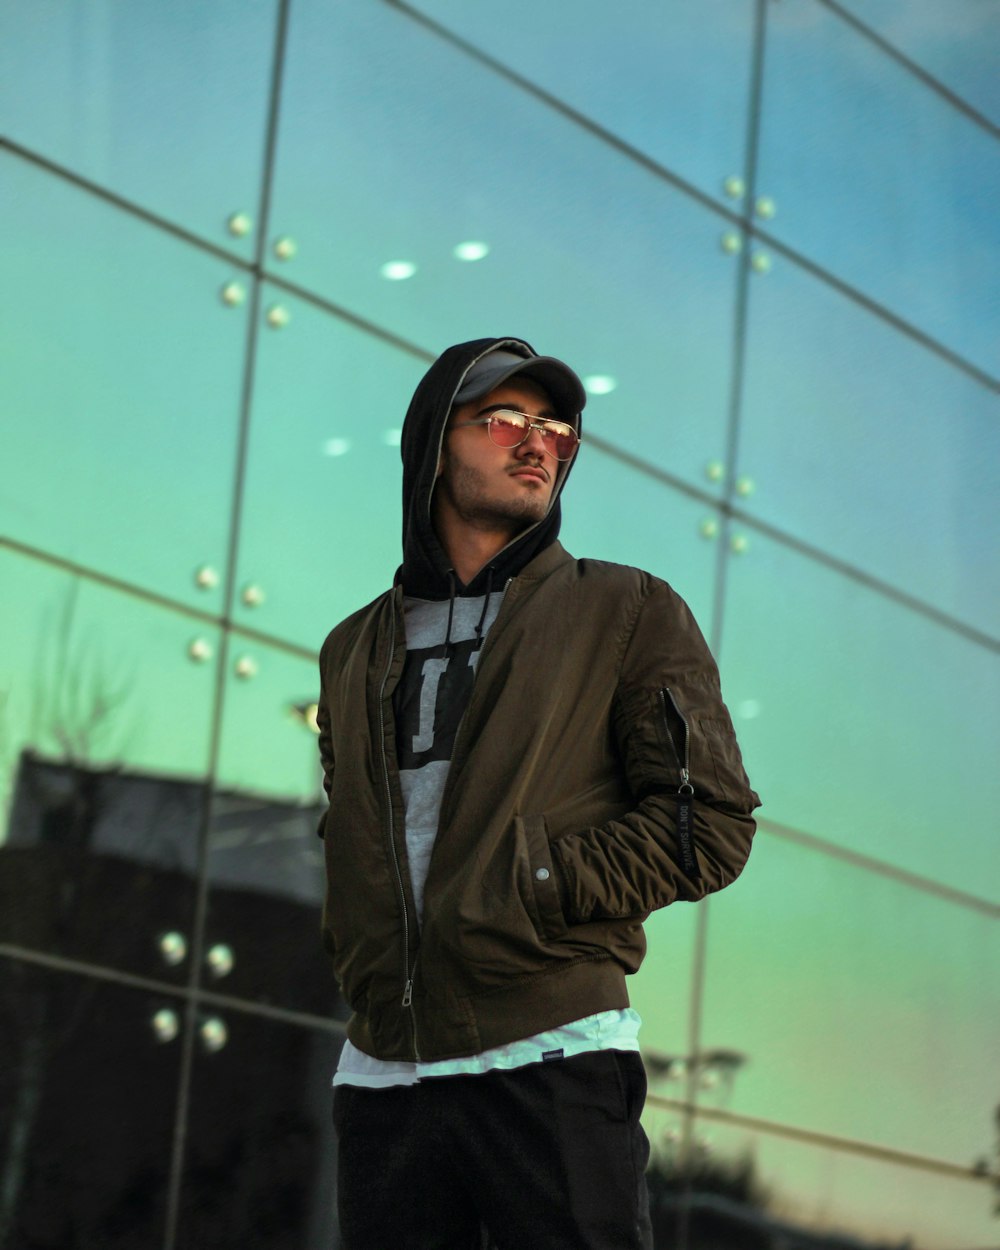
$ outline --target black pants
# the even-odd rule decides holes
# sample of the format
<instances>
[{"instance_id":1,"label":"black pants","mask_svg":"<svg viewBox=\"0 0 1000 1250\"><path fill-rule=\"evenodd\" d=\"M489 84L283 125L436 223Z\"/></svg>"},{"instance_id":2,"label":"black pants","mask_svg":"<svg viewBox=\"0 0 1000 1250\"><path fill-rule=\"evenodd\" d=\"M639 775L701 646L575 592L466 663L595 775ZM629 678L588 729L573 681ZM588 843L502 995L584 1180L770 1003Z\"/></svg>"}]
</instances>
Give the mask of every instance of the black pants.
<instances>
[{"instance_id":1,"label":"black pants","mask_svg":"<svg viewBox=\"0 0 1000 1250\"><path fill-rule=\"evenodd\" d=\"M651 1246L644 1175L649 1145L638 1121L646 1090L645 1074L637 1052L602 1051L503 1071L429 1079L412 1086L370 1089L341 1085L334 1090L334 1120L339 1142L338 1201L343 1250L477 1250L483 1244L503 1250L645 1250Z\"/></svg>"}]
</instances>

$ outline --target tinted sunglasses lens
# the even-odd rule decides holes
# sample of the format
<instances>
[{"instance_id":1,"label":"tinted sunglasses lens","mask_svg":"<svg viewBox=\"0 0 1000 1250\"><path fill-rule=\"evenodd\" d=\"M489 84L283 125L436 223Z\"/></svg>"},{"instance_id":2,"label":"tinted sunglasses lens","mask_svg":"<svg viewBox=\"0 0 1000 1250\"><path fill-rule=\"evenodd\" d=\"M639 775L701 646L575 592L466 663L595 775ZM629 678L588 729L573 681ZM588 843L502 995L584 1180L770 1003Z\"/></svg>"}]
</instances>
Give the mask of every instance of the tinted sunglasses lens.
<instances>
[{"instance_id":1,"label":"tinted sunglasses lens","mask_svg":"<svg viewBox=\"0 0 1000 1250\"><path fill-rule=\"evenodd\" d=\"M547 443L551 443L554 455L560 460L567 460L571 458L576 449L578 441L575 432L570 429L555 431L551 439L546 439Z\"/></svg>"},{"instance_id":2,"label":"tinted sunglasses lens","mask_svg":"<svg viewBox=\"0 0 1000 1250\"><path fill-rule=\"evenodd\" d=\"M514 413L502 412L493 414L490 423L490 434L493 441L498 445L504 447L513 447L519 444L524 440L527 423L525 419Z\"/></svg>"}]
</instances>

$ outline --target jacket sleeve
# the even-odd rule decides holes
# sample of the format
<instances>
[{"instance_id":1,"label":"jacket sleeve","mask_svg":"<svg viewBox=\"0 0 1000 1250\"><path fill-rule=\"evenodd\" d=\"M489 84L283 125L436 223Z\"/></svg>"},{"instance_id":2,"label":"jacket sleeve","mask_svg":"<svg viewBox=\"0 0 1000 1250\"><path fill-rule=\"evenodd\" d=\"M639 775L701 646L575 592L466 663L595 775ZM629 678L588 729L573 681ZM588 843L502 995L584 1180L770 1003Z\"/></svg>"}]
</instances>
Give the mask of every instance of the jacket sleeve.
<instances>
[{"instance_id":1,"label":"jacket sleeve","mask_svg":"<svg viewBox=\"0 0 1000 1250\"><path fill-rule=\"evenodd\" d=\"M747 780L728 710L722 700L717 666L687 605L667 584L652 578L626 645L612 712L614 737L635 806L620 818L558 838L551 844L566 918L571 925L612 918L640 917L677 900L695 901L733 882L745 864L756 825L751 813L761 802Z\"/></svg>"},{"instance_id":2,"label":"jacket sleeve","mask_svg":"<svg viewBox=\"0 0 1000 1250\"><path fill-rule=\"evenodd\" d=\"M331 792L334 758L331 722L324 677L325 664L321 653L320 664L320 676L321 686L316 715L320 759L323 775L323 787L328 801ZM324 809L317 827L317 835L324 838L327 809Z\"/></svg>"}]
</instances>

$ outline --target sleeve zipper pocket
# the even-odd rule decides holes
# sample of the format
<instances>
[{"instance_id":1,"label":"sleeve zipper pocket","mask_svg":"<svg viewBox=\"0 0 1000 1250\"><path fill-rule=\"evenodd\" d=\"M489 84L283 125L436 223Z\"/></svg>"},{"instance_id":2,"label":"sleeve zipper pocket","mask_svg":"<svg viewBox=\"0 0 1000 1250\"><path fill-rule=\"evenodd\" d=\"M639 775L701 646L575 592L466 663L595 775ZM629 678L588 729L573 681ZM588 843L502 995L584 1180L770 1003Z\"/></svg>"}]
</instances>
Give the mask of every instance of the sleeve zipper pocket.
<instances>
[{"instance_id":1,"label":"sleeve zipper pocket","mask_svg":"<svg viewBox=\"0 0 1000 1250\"><path fill-rule=\"evenodd\" d=\"M693 823L693 805L694 789L690 781L689 726L672 693L668 688L661 688L660 695L665 725L668 737L673 744L680 764L680 782L677 792L677 811L676 834L682 870L691 878L700 878L701 874L694 848ZM671 710L682 727L682 749L678 750L675 735L671 727Z\"/></svg>"}]
</instances>

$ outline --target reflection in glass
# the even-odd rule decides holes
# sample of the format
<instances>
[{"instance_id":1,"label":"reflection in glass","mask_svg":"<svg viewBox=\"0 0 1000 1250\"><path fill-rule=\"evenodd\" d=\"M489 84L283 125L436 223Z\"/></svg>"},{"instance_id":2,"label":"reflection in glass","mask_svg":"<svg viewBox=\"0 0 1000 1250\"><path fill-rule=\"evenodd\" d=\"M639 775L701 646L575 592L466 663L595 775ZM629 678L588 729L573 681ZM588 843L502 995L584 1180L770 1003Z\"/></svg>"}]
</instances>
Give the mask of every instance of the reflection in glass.
<instances>
[{"instance_id":1,"label":"reflection in glass","mask_svg":"<svg viewBox=\"0 0 1000 1250\"><path fill-rule=\"evenodd\" d=\"M655 1228L676 1228L679 1208L684 1208L690 1250L711 1250L720 1245L739 1245L764 1250L783 1245L821 1250L882 1250L904 1246L928 1250L959 1250L994 1244L996 1229L989 1179L956 1169L909 1166L830 1146L758 1131L701 1116L695 1123L690 1157L682 1161L678 1156L676 1113L648 1107L646 1123L664 1178L650 1176Z\"/></svg>"},{"instance_id":2,"label":"reflection in glass","mask_svg":"<svg viewBox=\"0 0 1000 1250\"><path fill-rule=\"evenodd\" d=\"M695 967L697 907L685 904L676 904L650 914L643 926L647 941L647 952L639 972L628 980L629 1001L642 1018L640 1040L650 1091L667 1098L684 1099L686 1091L686 1059L688 1054L691 1004Z\"/></svg>"},{"instance_id":3,"label":"reflection in glass","mask_svg":"<svg viewBox=\"0 0 1000 1250\"><path fill-rule=\"evenodd\" d=\"M1000 395L793 264L785 263L751 289L740 442L740 472L751 475L757 487L741 508L984 631L1000 637L1000 596L996 578L982 576L1000 543Z\"/></svg>"},{"instance_id":4,"label":"reflection in glass","mask_svg":"<svg viewBox=\"0 0 1000 1250\"><path fill-rule=\"evenodd\" d=\"M668 4L650 5L640 0L620 0L613 8L599 0L584 0L574 5L572 22L559 5L540 6L528 0L515 0L504 7L505 21L497 22L490 9L456 0L415 0L414 7L524 78L711 195L722 196L725 177L742 171L747 104L749 96L754 6L746 0L673 0Z\"/></svg>"},{"instance_id":5,"label":"reflection in glass","mask_svg":"<svg viewBox=\"0 0 1000 1250\"><path fill-rule=\"evenodd\" d=\"M18 472L6 474L0 508L0 530L28 545L210 612L222 607L219 583L197 578L200 568L225 569L247 308L226 307L218 293L232 275L230 267L14 157L0 154L0 241L7 297L0 306L2 341L17 346L4 357L4 407L18 416L4 427L4 455Z\"/></svg>"},{"instance_id":6,"label":"reflection in glass","mask_svg":"<svg viewBox=\"0 0 1000 1250\"><path fill-rule=\"evenodd\" d=\"M74 172L244 255L251 255L268 104L267 92L277 5L271 0L247 5L239 0L215 0L209 5L132 0L127 4L64 5L55 0L34 0L30 7L4 5L0 12L0 114L9 137Z\"/></svg>"},{"instance_id":7,"label":"reflection in glass","mask_svg":"<svg viewBox=\"0 0 1000 1250\"><path fill-rule=\"evenodd\" d=\"M258 587L262 596L254 603L244 593L234 610L241 623L317 651L331 626L388 587L401 558L401 464L396 437L412 392L428 364L298 300L282 296L293 316L279 335L261 328L240 541L238 585ZM300 693L316 695L314 674Z\"/></svg>"},{"instance_id":8,"label":"reflection in glass","mask_svg":"<svg viewBox=\"0 0 1000 1250\"><path fill-rule=\"evenodd\" d=\"M0 854L0 934L2 940L70 958L125 968L159 980L186 981L185 953L194 922L196 848L203 819L205 792L201 785L40 760L26 753L21 757L5 844Z\"/></svg>"},{"instance_id":9,"label":"reflection in glass","mask_svg":"<svg viewBox=\"0 0 1000 1250\"><path fill-rule=\"evenodd\" d=\"M230 1012L224 1013L226 1043L214 1050L198 1045L192 1077L189 1135L182 1180L177 1246L238 1246L253 1250L310 1250L335 1245L335 1147L330 1111L332 1093L330 1086L341 1042L338 1035Z\"/></svg>"},{"instance_id":10,"label":"reflection in glass","mask_svg":"<svg viewBox=\"0 0 1000 1250\"><path fill-rule=\"evenodd\" d=\"M977 4L942 5L939 0L841 0L842 4L866 25L996 124L1000 126L1000 96L997 91L996 55L1000 30L1000 15L995 5Z\"/></svg>"},{"instance_id":11,"label":"reflection in glass","mask_svg":"<svg viewBox=\"0 0 1000 1250\"><path fill-rule=\"evenodd\" d=\"M722 657L723 685L734 712L747 769L766 805L761 815L875 859L885 861L980 898L1000 900L1000 863L994 829L1000 802L1000 771L996 766L996 744L1000 739L1000 670L994 652L761 535L754 535L747 553L729 565Z\"/></svg>"},{"instance_id":12,"label":"reflection in glass","mask_svg":"<svg viewBox=\"0 0 1000 1250\"><path fill-rule=\"evenodd\" d=\"M235 633L231 639L227 679L224 692L223 720L216 776L220 789L265 797L303 806L314 806L321 792L321 775L317 748L314 709L318 693L318 667L314 656L302 657ZM317 650L323 636L313 640ZM324 632L336 621L327 622Z\"/></svg>"},{"instance_id":13,"label":"reflection in glass","mask_svg":"<svg viewBox=\"0 0 1000 1250\"><path fill-rule=\"evenodd\" d=\"M305 0L293 7L273 209L275 227L300 239L296 280L434 356L449 344L488 334L516 333L544 353L567 359L581 374L617 377L617 391L592 403L589 428L689 480L703 481L703 465L723 452L728 407L733 301L739 265L718 246L725 222L663 179L386 5L346 8ZM489 254L472 264L455 257L456 246L471 239L488 245ZM416 267L405 280L387 281L381 267L403 259ZM405 409L408 393L392 403L393 420Z\"/></svg>"},{"instance_id":14,"label":"reflection in glass","mask_svg":"<svg viewBox=\"0 0 1000 1250\"><path fill-rule=\"evenodd\" d=\"M987 373L1000 374L1000 255L996 206L1000 193L1000 145L994 135L952 105L914 73L891 58L819 0L769 5L758 189L777 206L768 231Z\"/></svg>"},{"instance_id":15,"label":"reflection in glass","mask_svg":"<svg viewBox=\"0 0 1000 1250\"><path fill-rule=\"evenodd\" d=\"M0 577L7 592L0 607L4 645L0 665L0 938L77 960L90 960L162 980L185 981L189 970L184 959L166 955L159 943L166 933L191 941L198 846L203 831L214 665L210 658L198 663L187 654L193 623L183 615L64 573L11 552L0 549ZM211 652L216 632L198 623Z\"/></svg>"},{"instance_id":16,"label":"reflection in glass","mask_svg":"<svg viewBox=\"0 0 1000 1250\"><path fill-rule=\"evenodd\" d=\"M669 582L687 600L705 636L711 638L717 544L703 536L702 524L713 515L713 509L697 503L650 476L626 466L586 441L588 410L584 414L584 439L562 498L562 522L560 540L574 557L607 560L639 567ZM611 507L598 506L598 501L614 501Z\"/></svg>"},{"instance_id":17,"label":"reflection in glass","mask_svg":"<svg viewBox=\"0 0 1000 1250\"><path fill-rule=\"evenodd\" d=\"M0 1245L13 1250L28 1248L100 1247L104 1250L132 1250L163 1244L167 1185L181 1055L180 1040L162 1029L168 1015L179 1018L183 1011L176 1000L0 959L0 1103L5 1111L0 1118Z\"/></svg>"},{"instance_id":18,"label":"reflection in glass","mask_svg":"<svg viewBox=\"0 0 1000 1250\"><path fill-rule=\"evenodd\" d=\"M702 1035L705 1047L732 1046L749 1056L733 1085L729 1110L966 1165L992 1151L994 1132L996 1038L1000 1035L1000 1002L993 990L1000 950L997 916L935 895L770 833L764 828L738 887L724 892L710 902Z\"/></svg>"},{"instance_id":19,"label":"reflection in glass","mask_svg":"<svg viewBox=\"0 0 1000 1250\"><path fill-rule=\"evenodd\" d=\"M328 957L320 942L320 920L324 890L323 843L315 833L321 809L318 805L296 805L219 792L214 796L208 860L210 889L206 919L204 985L221 992L329 1018L346 1016Z\"/></svg>"}]
</instances>

